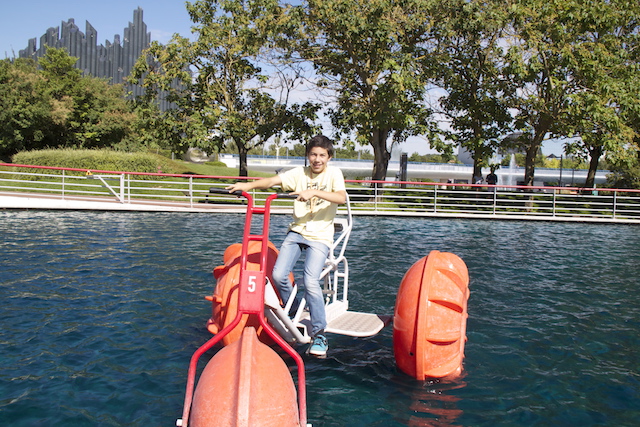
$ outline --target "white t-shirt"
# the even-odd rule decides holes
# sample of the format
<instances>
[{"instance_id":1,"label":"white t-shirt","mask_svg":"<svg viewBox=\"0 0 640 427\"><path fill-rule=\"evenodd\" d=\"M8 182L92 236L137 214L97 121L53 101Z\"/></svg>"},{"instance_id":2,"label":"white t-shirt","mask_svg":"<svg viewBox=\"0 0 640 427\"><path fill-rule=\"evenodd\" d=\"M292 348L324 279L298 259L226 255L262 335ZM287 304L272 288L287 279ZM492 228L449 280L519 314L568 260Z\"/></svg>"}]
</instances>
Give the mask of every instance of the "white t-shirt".
<instances>
[{"instance_id":1,"label":"white t-shirt","mask_svg":"<svg viewBox=\"0 0 640 427\"><path fill-rule=\"evenodd\" d=\"M298 233L308 240L321 242L329 246L333 243L334 228L333 223L338 205L317 197L313 198L305 202L294 201L294 208L293 221L288 229ZM329 192L346 191L343 174L339 168L328 165L321 174L314 174L311 170L310 166L294 168L280 174L282 181L281 187L284 192L304 191L310 189L315 189Z\"/></svg>"}]
</instances>

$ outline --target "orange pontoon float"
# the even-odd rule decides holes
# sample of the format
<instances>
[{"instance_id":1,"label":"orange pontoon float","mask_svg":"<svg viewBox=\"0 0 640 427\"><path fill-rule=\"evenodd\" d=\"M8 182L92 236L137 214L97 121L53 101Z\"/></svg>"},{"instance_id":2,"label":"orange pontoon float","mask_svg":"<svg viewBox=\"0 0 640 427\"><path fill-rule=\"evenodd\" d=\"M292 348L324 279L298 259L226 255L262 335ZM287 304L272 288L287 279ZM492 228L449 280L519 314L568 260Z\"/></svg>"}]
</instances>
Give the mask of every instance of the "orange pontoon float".
<instances>
[{"instance_id":1,"label":"orange pontoon float","mask_svg":"<svg viewBox=\"0 0 640 427\"><path fill-rule=\"evenodd\" d=\"M305 376L303 359L290 345L310 343L310 321L304 298L299 302L299 308L290 316L297 292L297 285L291 276L293 291L288 301L281 301L271 281L270 276L278 251L268 239L271 202L277 198L296 198L287 194L272 194L267 198L263 207L256 207L250 193L235 193L247 199L243 244L232 244L225 251L222 265L215 268L213 273L217 283L213 294L205 298L212 302L212 315L206 327L214 336L195 352L190 363L182 418L177 421L177 426L276 426L307 426ZM399 287L394 313L393 345L397 366L403 372L419 380L457 375L462 371L466 329L469 278L465 263L454 254L432 251L428 256L416 262L406 273ZM338 233L331 248L322 273L327 321L326 333L363 337L375 335L391 321L393 317L349 310L349 271L345 251L352 228L351 208L347 197L346 215L337 217L334 222ZM199 358L219 342L225 346L211 358L195 386L196 368ZM277 345L293 358L297 366L297 391L288 368L282 358L267 345ZM253 214L263 214L262 234L250 234ZM221 188L211 188L210 193L229 195L228 191Z\"/></svg>"},{"instance_id":2,"label":"orange pontoon float","mask_svg":"<svg viewBox=\"0 0 640 427\"><path fill-rule=\"evenodd\" d=\"M242 244L237 243L229 246L225 251L223 257L224 264L215 268L212 272L217 283L213 296L204 297L212 302L212 316L207 323L207 328L214 336L234 319L238 309L238 286L241 266ZM223 337L223 344L227 345L239 339L244 327L254 327L257 333L263 340L267 340L262 327L258 324L257 319L245 315L238 326L228 334ZM250 270L260 270L261 241L250 241L248 247L248 255L246 268ZM272 271L278 252L272 243L268 241L266 270L271 283L270 271Z\"/></svg>"},{"instance_id":3,"label":"orange pontoon float","mask_svg":"<svg viewBox=\"0 0 640 427\"><path fill-rule=\"evenodd\" d=\"M437 378L461 374L466 336L467 302L469 296L467 267L459 257L451 253L432 251L429 255L416 262L406 273L399 288L394 312L393 341L396 363L401 370L419 380L423 380L429 377Z\"/></svg>"},{"instance_id":4,"label":"orange pontoon float","mask_svg":"<svg viewBox=\"0 0 640 427\"><path fill-rule=\"evenodd\" d=\"M209 362L202 373L194 394L190 423L192 427L251 426L278 427L299 425L299 417L295 386L286 364L273 349L258 340L254 327L245 327L242 332L241 338L220 350Z\"/></svg>"}]
</instances>

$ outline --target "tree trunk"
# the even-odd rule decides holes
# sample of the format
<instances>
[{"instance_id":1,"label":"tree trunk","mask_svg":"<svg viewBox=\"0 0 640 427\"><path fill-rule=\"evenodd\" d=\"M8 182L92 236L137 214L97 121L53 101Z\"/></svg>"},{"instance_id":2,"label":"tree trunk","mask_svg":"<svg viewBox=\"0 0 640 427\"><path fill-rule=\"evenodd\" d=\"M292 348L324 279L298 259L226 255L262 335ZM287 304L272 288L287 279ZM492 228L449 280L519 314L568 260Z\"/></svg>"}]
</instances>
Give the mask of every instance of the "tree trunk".
<instances>
[{"instance_id":1,"label":"tree trunk","mask_svg":"<svg viewBox=\"0 0 640 427\"><path fill-rule=\"evenodd\" d=\"M532 141L531 143L526 145L526 153L525 166L524 185L529 186L534 186L535 165L535 161L539 146Z\"/></svg>"},{"instance_id":2,"label":"tree trunk","mask_svg":"<svg viewBox=\"0 0 640 427\"><path fill-rule=\"evenodd\" d=\"M585 188L592 188L594 187L596 171L597 171L599 160L603 153L603 147L599 145L589 149L590 157L589 169L588 172L585 184Z\"/></svg>"},{"instance_id":3,"label":"tree trunk","mask_svg":"<svg viewBox=\"0 0 640 427\"><path fill-rule=\"evenodd\" d=\"M541 146L545 136L548 132L551 126L552 120L551 116L547 114L543 114L538 121L534 129L534 134L531 140L526 142L525 146L526 148L525 174L524 179L524 185L533 186L535 171L535 162L537 154Z\"/></svg>"},{"instance_id":4,"label":"tree trunk","mask_svg":"<svg viewBox=\"0 0 640 427\"><path fill-rule=\"evenodd\" d=\"M473 156L474 161L473 168L471 184L475 184L476 178L477 177L482 177L482 162L483 158L481 156L479 157L474 154L474 158Z\"/></svg>"},{"instance_id":5,"label":"tree trunk","mask_svg":"<svg viewBox=\"0 0 640 427\"><path fill-rule=\"evenodd\" d=\"M247 158L248 150L246 146L242 143L236 141L236 145L238 149L239 155L239 176L244 177L248 177L248 169Z\"/></svg>"},{"instance_id":6,"label":"tree trunk","mask_svg":"<svg viewBox=\"0 0 640 427\"><path fill-rule=\"evenodd\" d=\"M387 145L386 144L389 132L389 129L376 129L371 132L370 143L372 145L374 153L374 163L372 173L372 180L385 180L388 167L388 163L390 158L390 153L387 149ZM375 188L375 185L371 186Z\"/></svg>"}]
</instances>

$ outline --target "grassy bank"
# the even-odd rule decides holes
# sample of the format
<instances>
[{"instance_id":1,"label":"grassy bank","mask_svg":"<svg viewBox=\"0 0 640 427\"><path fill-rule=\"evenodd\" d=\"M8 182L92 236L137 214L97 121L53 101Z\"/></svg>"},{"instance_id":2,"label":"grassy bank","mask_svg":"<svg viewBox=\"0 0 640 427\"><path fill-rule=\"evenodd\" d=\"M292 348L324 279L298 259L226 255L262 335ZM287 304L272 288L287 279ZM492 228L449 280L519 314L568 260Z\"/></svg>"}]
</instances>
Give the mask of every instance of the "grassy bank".
<instances>
[{"instance_id":1,"label":"grassy bank","mask_svg":"<svg viewBox=\"0 0 640 427\"><path fill-rule=\"evenodd\" d=\"M180 160L174 160L155 153L145 153L141 152L129 153L105 149L95 150L77 149L47 149L21 152L13 156L12 162L16 164L35 165L41 166L71 168L86 170L102 170L132 172L149 173L190 174L220 176L237 176L239 171L235 168L229 168L220 162L193 163ZM266 173L250 171L250 176L259 177L271 175ZM35 172L38 170L27 169L23 172ZM84 172L77 172L79 176Z\"/></svg>"}]
</instances>

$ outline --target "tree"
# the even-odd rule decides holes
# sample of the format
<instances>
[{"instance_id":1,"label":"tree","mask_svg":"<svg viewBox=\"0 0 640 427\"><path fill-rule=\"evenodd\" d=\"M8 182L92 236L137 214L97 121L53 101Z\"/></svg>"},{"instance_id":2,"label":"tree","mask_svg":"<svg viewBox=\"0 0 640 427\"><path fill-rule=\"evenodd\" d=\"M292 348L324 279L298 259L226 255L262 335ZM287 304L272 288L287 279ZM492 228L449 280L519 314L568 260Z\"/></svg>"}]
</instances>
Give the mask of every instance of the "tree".
<instances>
[{"instance_id":1,"label":"tree","mask_svg":"<svg viewBox=\"0 0 640 427\"><path fill-rule=\"evenodd\" d=\"M35 62L31 60L17 59L13 61L6 59L0 61L0 121L2 125L0 129L0 159L10 162L11 156L22 150L43 148L52 137L52 129L66 118L66 113L55 108L49 95L44 92L45 82L42 76L38 74Z\"/></svg>"},{"instance_id":2,"label":"tree","mask_svg":"<svg viewBox=\"0 0 640 427\"><path fill-rule=\"evenodd\" d=\"M603 154L608 153L613 158L626 154L628 146L633 145L638 135L633 122L638 110L637 101L639 86L637 82L639 68L638 58L630 48L636 44L640 27L640 5L634 2L608 1L599 1L580 9L580 13L575 14L574 22L582 30L573 51L576 61L574 76L584 89L571 97L571 105L569 111L572 131L581 137L570 147L579 154L586 154L590 160L585 187L593 188L596 170Z\"/></svg>"},{"instance_id":3,"label":"tree","mask_svg":"<svg viewBox=\"0 0 640 427\"><path fill-rule=\"evenodd\" d=\"M84 148L91 148L110 147L129 135L135 116L130 110L125 99L122 85L110 85L106 80L87 76L83 77L80 70L73 66L78 58L71 57L64 48L48 48L45 56L39 60L40 72L46 83L46 91L51 97L53 103L62 105L66 112L63 126L59 126L54 141L49 141L49 146L62 146Z\"/></svg>"},{"instance_id":4,"label":"tree","mask_svg":"<svg viewBox=\"0 0 640 427\"><path fill-rule=\"evenodd\" d=\"M412 162L431 163L455 163L456 161L455 156L446 153L444 154L431 154L421 155L415 152L409 156L408 161Z\"/></svg>"},{"instance_id":5,"label":"tree","mask_svg":"<svg viewBox=\"0 0 640 427\"><path fill-rule=\"evenodd\" d=\"M308 0L289 10L289 29L283 30L285 44L290 44L292 56L313 64L320 90L330 90L336 99L327 112L338 135L355 136L357 142L371 145L374 153L373 180L385 180L392 147L412 135L432 133L433 125L428 121L432 111L424 105L428 76L428 60L432 46L429 36L433 18L429 12L438 2L427 0L410 0L398 3L381 0Z\"/></svg>"},{"instance_id":6,"label":"tree","mask_svg":"<svg viewBox=\"0 0 640 427\"><path fill-rule=\"evenodd\" d=\"M618 156L611 166L611 174L607 175L607 186L613 188L623 188L640 189L640 149L637 145L629 148L626 156Z\"/></svg>"},{"instance_id":7,"label":"tree","mask_svg":"<svg viewBox=\"0 0 640 427\"><path fill-rule=\"evenodd\" d=\"M513 98L512 107L518 110L515 127L521 132L522 136L517 144L517 148L523 149L526 155L524 185L533 185L535 170L534 159L547 135L559 127L562 116L566 114L568 95L579 89L573 80L569 78L569 61L566 56L567 48L572 43L572 32L564 29L567 23L559 18L559 10L563 8L554 1L546 2L539 0L514 2L514 40L510 47L508 56L509 62L508 70L509 76L520 88Z\"/></svg>"},{"instance_id":8,"label":"tree","mask_svg":"<svg viewBox=\"0 0 640 427\"><path fill-rule=\"evenodd\" d=\"M441 67L435 78L435 83L447 93L440 99L441 111L449 120L450 129L441 130L446 138L456 142L470 152L474 161L472 177L481 176L481 168L485 166L499 144L499 138L510 130L512 118L508 108L508 97L515 89L503 73L505 62L503 45L508 16L503 2L486 2L459 0L450 3L436 30L439 41L438 57Z\"/></svg>"},{"instance_id":9,"label":"tree","mask_svg":"<svg viewBox=\"0 0 640 427\"><path fill-rule=\"evenodd\" d=\"M0 155L7 160L18 151L58 147L82 147L87 148L111 146L130 136L134 115L129 109L121 85L109 85L106 81L90 77L82 77L80 71L72 67L77 59L68 55L67 50L49 48L45 56L39 60L40 71L33 61L24 59L4 60L0 62L0 118L3 124L0 134Z\"/></svg>"},{"instance_id":10,"label":"tree","mask_svg":"<svg viewBox=\"0 0 640 427\"><path fill-rule=\"evenodd\" d=\"M153 41L136 62L128 79L128 83L141 85L144 90L142 95L133 100L134 108L137 113L138 119L135 125L144 144L151 147L156 145L160 148L167 148L176 153L186 153L189 147L198 147L207 151L219 148L212 140L211 135L213 116L207 108L201 109L193 108L192 85L193 74L190 68L191 46L190 40L175 34L170 43L166 45ZM168 110L162 111L160 105L168 106Z\"/></svg>"},{"instance_id":11,"label":"tree","mask_svg":"<svg viewBox=\"0 0 640 427\"><path fill-rule=\"evenodd\" d=\"M579 144L569 145L570 152L596 156L591 165L597 165L599 157L608 149L612 149L627 138L623 134L629 135L622 122L616 119L615 111L621 99L616 99L612 92L623 93L612 88L629 78L620 79L622 69L620 60L629 55L625 53L629 34L637 33L638 5L627 1L524 0L513 2L514 18L514 40L510 48L510 77L521 87L511 106L518 110L515 127L525 134L522 145L526 152L525 185L533 185L535 156L546 136L570 137L577 135L584 136ZM588 185L592 186L595 173L595 168L588 179Z\"/></svg>"},{"instance_id":12,"label":"tree","mask_svg":"<svg viewBox=\"0 0 640 427\"><path fill-rule=\"evenodd\" d=\"M168 46L152 44L145 59L137 63L135 77L144 79L143 84L147 89L158 92L158 88L165 90L169 89L169 82L178 79L184 89L181 96L175 92L172 100L178 105L173 114L182 118L177 122L187 135L195 135L190 140L194 145L207 150L215 148L219 149L232 142L237 148L240 158L239 175L247 176L247 153L252 149L263 145L268 139L281 133L293 122L299 123L314 119L314 108L308 105L288 108L288 86L277 100L273 97L268 75L263 72L259 61L260 55L267 50L272 29L280 20L281 8L276 0L200 0L193 3L187 3L187 8L194 24L193 31L198 38L193 42L176 35Z\"/></svg>"},{"instance_id":13,"label":"tree","mask_svg":"<svg viewBox=\"0 0 640 427\"><path fill-rule=\"evenodd\" d=\"M54 141L49 141L49 147L61 146L83 148L99 148L112 146L130 135L132 124L135 118L127 103L122 85L111 85L106 80L83 75L74 65L78 58L70 56L64 48L48 48L45 56L39 60L40 72L45 82L45 92L50 95L54 106L59 106L60 115L64 115L63 126L58 126Z\"/></svg>"},{"instance_id":14,"label":"tree","mask_svg":"<svg viewBox=\"0 0 640 427\"><path fill-rule=\"evenodd\" d=\"M609 153L607 160L610 166L611 174L607 176L607 185L614 188L631 188L640 189L640 106L638 102L632 98L626 98L631 102L622 104L620 111L626 122L635 134L632 142L626 145L613 153ZM640 93L640 81L635 79L628 82L632 85L630 92ZM636 55L640 47L638 37L635 42L630 44L632 53L636 48ZM637 76L639 65L637 63L629 67ZM632 89L635 84L635 90Z\"/></svg>"}]
</instances>

